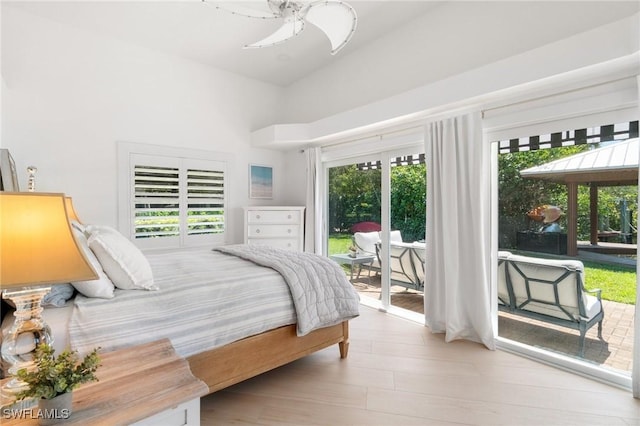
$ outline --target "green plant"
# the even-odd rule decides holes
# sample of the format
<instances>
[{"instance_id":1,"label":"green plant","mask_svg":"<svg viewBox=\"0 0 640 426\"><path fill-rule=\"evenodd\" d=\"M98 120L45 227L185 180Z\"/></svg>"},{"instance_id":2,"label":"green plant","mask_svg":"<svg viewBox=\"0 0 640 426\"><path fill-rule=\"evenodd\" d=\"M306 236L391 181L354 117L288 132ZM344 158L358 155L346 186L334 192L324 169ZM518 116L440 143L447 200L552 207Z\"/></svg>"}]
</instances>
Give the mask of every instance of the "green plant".
<instances>
[{"instance_id":1,"label":"green plant","mask_svg":"<svg viewBox=\"0 0 640 426\"><path fill-rule=\"evenodd\" d=\"M32 398L41 399L51 399L61 394L72 391L78 385L92 381L99 381L95 374L100 364L100 359L97 353L99 347L84 357L83 362L79 362L77 352L65 350L58 357L54 357L54 350L49 344L41 344L36 349L34 360L37 368L34 372L23 368L17 371L17 377L28 384L29 388L17 394L17 399Z\"/></svg>"}]
</instances>

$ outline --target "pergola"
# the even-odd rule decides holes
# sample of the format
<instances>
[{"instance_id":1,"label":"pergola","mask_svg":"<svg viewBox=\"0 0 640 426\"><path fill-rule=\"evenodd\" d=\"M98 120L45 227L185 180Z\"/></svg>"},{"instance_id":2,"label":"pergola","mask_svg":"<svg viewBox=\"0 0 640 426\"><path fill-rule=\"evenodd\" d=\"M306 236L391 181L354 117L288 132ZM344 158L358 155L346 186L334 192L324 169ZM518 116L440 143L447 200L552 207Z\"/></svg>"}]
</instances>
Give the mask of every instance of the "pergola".
<instances>
[{"instance_id":1,"label":"pergola","mask_svg":"<svg viewBox=\"0 0 640 426\"><path fill-rule=\"evenodd\" d=\"M610 144L604 147L592 150L557 160L521 171L521 176L528 178L543 179L558 183L563 183L567 186L568 194L567 217L567 255L572 256L577 256L577 222L578 200L578 184L590 185L590 241L592 245L598 245L598 186L609 186L637 185L639 172L639 138L634 138Z\"/></svg>"}]
</instances>

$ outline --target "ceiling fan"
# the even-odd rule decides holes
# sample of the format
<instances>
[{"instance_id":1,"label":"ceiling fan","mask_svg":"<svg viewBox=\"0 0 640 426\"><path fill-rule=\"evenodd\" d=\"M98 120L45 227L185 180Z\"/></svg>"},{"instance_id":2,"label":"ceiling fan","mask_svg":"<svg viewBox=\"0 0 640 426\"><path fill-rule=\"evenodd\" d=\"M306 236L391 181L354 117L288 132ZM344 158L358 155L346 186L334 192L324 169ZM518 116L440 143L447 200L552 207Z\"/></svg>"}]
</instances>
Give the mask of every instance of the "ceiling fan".
<instances>
[{"instance_id":1,"label":"ceiling fan","mask_svg":"<svg viewBox=\"0 0 640 426\"><path fill-rule=\"evenodd\" d=\"M261 48L282 43L301 33L307 22L319 28L328 38L331 44L331 55L335 54L349 42L356 28L357 18L355 10L347 3L337 0L298 1L290 0L267 0L263 3L250 6L248 2L213 2L209 0L201 0L212 4L218 9L225 10L234 14L251 18L268 19L283 19L283 24L274 33L259 41L244 46L244 48Z\"/></svg>"}]
</instances>

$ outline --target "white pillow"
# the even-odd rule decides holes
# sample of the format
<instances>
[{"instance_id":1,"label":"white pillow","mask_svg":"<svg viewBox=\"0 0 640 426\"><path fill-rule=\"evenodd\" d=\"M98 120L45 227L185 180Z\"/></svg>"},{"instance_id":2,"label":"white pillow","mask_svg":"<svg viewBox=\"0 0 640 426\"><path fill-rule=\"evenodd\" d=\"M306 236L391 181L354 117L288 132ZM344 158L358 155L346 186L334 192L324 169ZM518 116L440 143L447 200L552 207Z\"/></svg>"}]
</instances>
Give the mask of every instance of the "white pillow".
<instances>
[{"instance_id":1,"label":"white pillow","mask_svg":"<svg viewBox=\"0 0 640 426\"><path fill-rule=\"evenodd\" d=\"M142 252L129 240L112 227L91 225L86 227L86 232L90 234L88 240L89 246L95 254L107 275L117 288L125 290L135 289L158 290L157 286L155 286L152 271L149 262Z\"/></svg>"},{"instance_id":2,"label":"white pillow","mask_svg":"<svg viewBox=\"0 0 640 426\"><path fill-rule=\"evenodd\" d=\"M115 289L114 285L104 272L100 263L89 247L87 239L81 231L74 227L72 229L78 245L98 276L98 280L83 281L79 281L71 283L74 288L83 295L87 297L104 298L113 298Z\"/></svg>"},{"instance_id":3,"label":"white pillow","mask_svg":"<svg viewBox=\"0 0 640 426\"><path fill-rule=\"evenodd\" d=\"M375 254L376 250L375 246L380 240L379 232L375 231L370 232L356 232L354 235L354 241L358 249L358 251L370 254Z\"/></svg>"},{"instance_id":4,"label":"white pillow","mask_svg":"<svg viewBox=\"0 0 640 426\"><path fill-rule=\"evenodd\" d=\"M391 243L392 242L403 242L403 240L402 235L400 230L396 230L394 231L390 231L390 235L389 235Z\"/></svg>"}]
</instances>

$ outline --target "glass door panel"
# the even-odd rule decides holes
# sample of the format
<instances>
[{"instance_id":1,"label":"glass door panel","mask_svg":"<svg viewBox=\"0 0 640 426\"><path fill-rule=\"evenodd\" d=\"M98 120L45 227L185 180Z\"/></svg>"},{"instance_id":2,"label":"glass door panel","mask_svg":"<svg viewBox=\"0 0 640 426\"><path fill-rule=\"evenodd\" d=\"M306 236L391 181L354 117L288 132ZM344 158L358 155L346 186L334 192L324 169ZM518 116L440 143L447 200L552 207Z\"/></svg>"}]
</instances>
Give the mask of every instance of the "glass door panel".
<instances>
[{"instance_id":1,"label":"glass door panel","mask_svg":"<svg viewBox=\"0 0 640 426\"><path fill-rule=\"evenodd\" d=\"M416 149L388 152L352 160L326 164L327 190L327 252L330 258L342 265L347 275L362 297L369 299L368 303L383 309L400 308L411 314L423 315L424 311L425 228L426 220L426 175L425 156Z\"/></svg>"},{"instance_id":2,"label":"glass door panel","mask_svg":"<svg viewBox=\"0 0 640 426\"><path fill-rule=\"evenodd\" d=\"M426 194L426 170L424 153L406 152L398 153L394 152L388 157L389 175L389 224L388 231L389 287L389 305L424 315L424 282L425 256Z\"/></svg>"},{"instance_id":3,"label":"glass door panel","mask_svg":"<svg viewBox=\"0 0 640 426\"><path fill-rule=\"evenodd\" d=\"M632 368L633 336L636 290L637 236L637 211L630 206L637 206L638 194L637 183L626 182L623 173L616 171L617 179L598 182L595 174L587 181L561 179L561 174L550 180L536 174L537 167L554 168L552 161L579 164L581 156L627 141L612 141L595 144L569 146L499 154L498 163L499 260L498 275L498 331L500 337L544 349L611 370L630 374ZM580 332L581 321L586 331L582 337Z\"/></svg>"},{"instance_id":4,"label":"glass door panel","mask_svg":"<svg viewBox=\"0 0 640 426\"><path fill-rule=\"evenodd\" d=\"M379 255L377 251L380 241L381 219L381 170L379 157L372 156L334 165L329 165L326 170L327 184L327 253L330 258L341 264L354 286L362 297L370 298L379 303L381 291L381 273Z\"/></svg>"}]
</instances>

